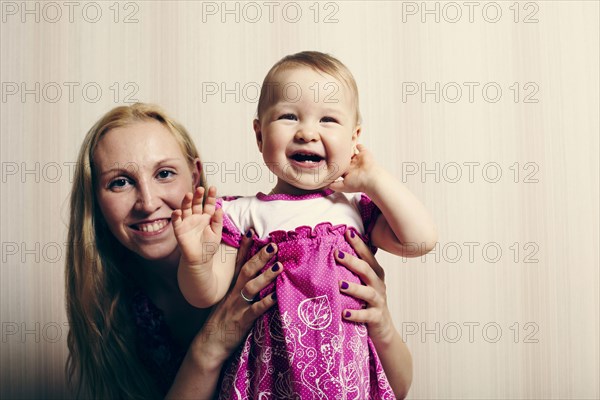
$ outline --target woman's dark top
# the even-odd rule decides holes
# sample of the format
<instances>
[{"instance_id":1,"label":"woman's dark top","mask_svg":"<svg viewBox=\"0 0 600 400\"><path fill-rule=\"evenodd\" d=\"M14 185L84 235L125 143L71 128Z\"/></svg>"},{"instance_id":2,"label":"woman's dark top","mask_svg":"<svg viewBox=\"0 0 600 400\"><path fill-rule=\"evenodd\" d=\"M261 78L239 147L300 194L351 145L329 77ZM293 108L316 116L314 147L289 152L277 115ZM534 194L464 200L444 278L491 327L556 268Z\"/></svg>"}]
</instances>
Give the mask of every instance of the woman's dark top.
<instances>
[{"instance_id":1,"label":"woman's dark top","mask_svg":"<svg viewBox=\"0 0 600 400\"><path fill-rule=\"evenodd\" d=\"M185 355L186 351L176 344L164 319L163 313L150 299L143 291L138 289L133 296L131 302L131 310L135 323L136 345L137 354L163 395L167 393L172 384Z\"/></svg>"}]
</instances>

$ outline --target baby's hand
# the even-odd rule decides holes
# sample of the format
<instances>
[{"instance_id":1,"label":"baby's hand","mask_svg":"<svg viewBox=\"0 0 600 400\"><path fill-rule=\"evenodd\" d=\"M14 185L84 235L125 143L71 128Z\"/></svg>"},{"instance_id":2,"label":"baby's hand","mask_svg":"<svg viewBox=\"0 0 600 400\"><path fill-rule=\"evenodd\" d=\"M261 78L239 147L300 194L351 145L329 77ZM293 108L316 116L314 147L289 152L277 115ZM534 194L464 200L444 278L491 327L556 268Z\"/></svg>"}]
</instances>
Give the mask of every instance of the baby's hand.
<instances>
[{"instance_id":1,"label":"baby's hand","mask_svg":"<svg viewBox=\"0 0 600 400\"><path fill-rule=\"evenodd\" d=\"M338 180L330 184L328 188L341 192L353 193L356 192L368 192L367 187L372 184L378 177L377 171L378 167L371 152L366 147L359 143L357 146L358 153L353 155L349 168L342 176L343 180Z\"/></svg>"},{"instance_id":2,"label":"baby's hand","mask_svg":"<svg viewBox=\"0 0 600 400\"><path fill-rule=\"evenodd\" d=\"M211 186L208 191L208 195L203 208L202 201L204 193L204 187L197 188L194 193L187 193L182 201L181 208L173 211L172 216L172 220L176 238L179 244L181 251L181 263L189 267L197 266L211 261L218 248L221 238L222 230L223 214L221 209L216 210L216 188Z\"/></svg>"}]
</instances>

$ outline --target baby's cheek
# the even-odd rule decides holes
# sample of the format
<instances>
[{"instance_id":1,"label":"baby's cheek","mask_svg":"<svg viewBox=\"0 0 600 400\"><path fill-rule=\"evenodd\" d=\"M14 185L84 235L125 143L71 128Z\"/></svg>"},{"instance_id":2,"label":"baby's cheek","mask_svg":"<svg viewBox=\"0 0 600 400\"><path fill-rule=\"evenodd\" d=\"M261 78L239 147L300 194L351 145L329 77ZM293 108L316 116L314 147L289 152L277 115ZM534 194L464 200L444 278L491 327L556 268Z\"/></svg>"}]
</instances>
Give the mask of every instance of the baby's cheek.
<instances>
[{"instance_id":1,"label":"baby's cheek","mask_svg":"<svg viewBox=\"0 0 600 400\"><path fill-rule=\"evenodd\" d=\"M340 177L346 172L347 168L344 164L333 162L328 165L326 170L325 173L325 180L329 182L332 182L336 180Z\"/></svg>"},{"instance_id":2,"label":"baby's cheek","mask_svg":"<svg viewBox=\"0 0 600 400\"><path fill-rule=\"evenodd\" d=\"M345 156L339 160L338 164L339 170L341 175L348 171L349 167L350 169L352 154L348 153L343 155Z\"/></svg>"}]
</instances>

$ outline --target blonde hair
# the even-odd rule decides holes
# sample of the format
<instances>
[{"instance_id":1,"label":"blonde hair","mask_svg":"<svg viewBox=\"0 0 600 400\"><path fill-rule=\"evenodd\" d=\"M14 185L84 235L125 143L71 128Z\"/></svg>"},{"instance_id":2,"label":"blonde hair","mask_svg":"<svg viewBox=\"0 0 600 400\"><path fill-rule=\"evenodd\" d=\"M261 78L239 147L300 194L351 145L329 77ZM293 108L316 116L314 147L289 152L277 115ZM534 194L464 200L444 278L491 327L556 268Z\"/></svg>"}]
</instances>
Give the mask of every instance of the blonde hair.
<instances>
[{"instance_id":1,"label":"blonde hair","mask_svg":"<svg viewBox=\"0 0 600 400\"><path fill-rule=\"evenodd\" d=\"M69 383L75 387L77 398L161 398L158 388L142 365L135 351L134 328L129 312L129 298L133 284L120 269L130 252L110 233L95 198L95 172L93 166L93 158L96 147L102 136L112 129L143 121L154 120L164 125L173 135L179 144L191 167L198 155L195 145L184 127L172 119L156 105L138 103L128 106L116 107L101 117L86 135L79 152L70 199L70 217L68 231L66 270L66 306L70 329L67 340L69 351L66 367ZM202 173L198 185L205 186L204 177Z\"/></svg>"},{"instance_id":2,"label":"blonde hair","mask_svg":"<svg viewBox=\"0 0 600 400\"><path fill-rule=\"evenodd\" d=\"M262 86L257 108L257 117L259 120L266 110L276 98L272 92L273 85L278 72L302 66L312 68L313 70L322 72L334 77L345 84L350 90L353 96L353 102L356 112L356 123L359 123L361 119L359 108L359 97L357 84L350 70L340 61L331 55L315 51L304 51L298 53L286 56L273 65L265 77Z\"/></svg>"}]
</instances>

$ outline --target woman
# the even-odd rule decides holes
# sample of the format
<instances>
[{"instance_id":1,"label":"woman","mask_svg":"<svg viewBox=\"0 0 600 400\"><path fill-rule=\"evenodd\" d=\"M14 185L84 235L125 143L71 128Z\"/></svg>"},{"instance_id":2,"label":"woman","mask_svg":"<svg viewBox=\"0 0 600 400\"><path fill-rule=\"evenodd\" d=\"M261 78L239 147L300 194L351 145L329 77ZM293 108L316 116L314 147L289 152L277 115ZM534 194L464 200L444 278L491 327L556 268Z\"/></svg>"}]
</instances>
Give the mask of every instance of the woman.
<instances>
[{"instance_id":1,"label":"woman","mask_svg":"<svg viewBox=\"0 0 600 400\"><path fill-rule=\"evenodd\" d=\"M72 188L66 272L67 312L71 326L68 339L70 355L67 365L69 380L77 386L77 397L126 398L209 398L214 394L222 365L240 343L256 318L275 304L276 299L270 294L255 302L247 302L284 270L258 272L277 251L272 248L264 249L242 267L237 280L221 303L211 309L196 309L185 301L177 286L179 251L170 220L172 211L179 208L185 193L205 184L197 150L185 129L154 105L136 104L128 107L117 107L102 117L89 131L81 147ZM367 300L369 307L352 314L357 321L367 322L370 334L380 353L391 354L382 363L397 396L402 398L409 389L412 372L410 356L406 347L389 348L390 337L398 334L394 328L386 304L382 269L359 239L347 237L360 256L370 264L353 257L343 262L368 285L348 295ZM249 248L250 240L245 238L242 250Z\"/></svg>"}]
</instances>

